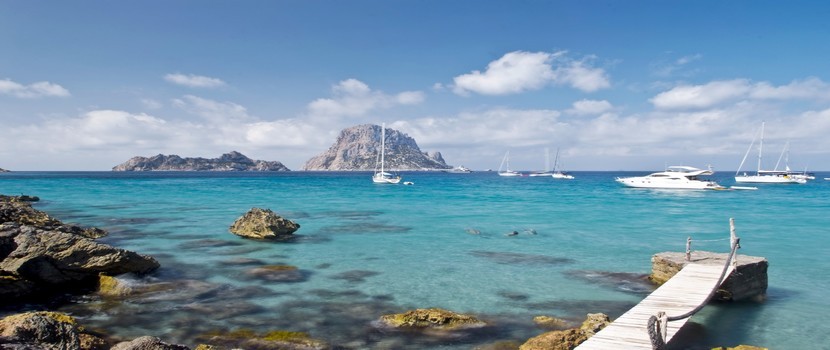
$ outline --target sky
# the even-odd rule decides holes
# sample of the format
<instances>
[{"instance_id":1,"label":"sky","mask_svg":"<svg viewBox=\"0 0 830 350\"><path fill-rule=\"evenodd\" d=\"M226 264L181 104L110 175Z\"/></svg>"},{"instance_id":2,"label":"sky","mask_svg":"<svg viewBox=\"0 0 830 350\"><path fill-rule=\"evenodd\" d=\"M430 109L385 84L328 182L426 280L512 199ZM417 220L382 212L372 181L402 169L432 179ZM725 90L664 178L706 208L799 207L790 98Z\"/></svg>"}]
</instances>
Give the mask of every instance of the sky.
<instances>
[{"instance_id":1,"label":"sky","mask_svg":"<svg viewBox=\"0 0 830 350\"><path fill-rule=\"evenodd\" d=\"M749 152L743 171L756 169L759 129L764 122L763 167L771 170L783 154L793 170L830 171L830 3L819 1L608 1L335 0L217 1L206 0L88 1L0 0L0 168L16 171L65 170L106 171L132 157L161 154L213 158L234 150L256 159L281 161L292 170L301 170L306 160L329 149L342 129L361 124L384 124L412 136L424 152L441 152L447 163L481 170L498 168L506 151L513 170L539 170L545 167L545 154L559 154L560 168L567 170L660 170L669 165L713 166L716 171L735 171Z\"/></svg>"}]
</instances>

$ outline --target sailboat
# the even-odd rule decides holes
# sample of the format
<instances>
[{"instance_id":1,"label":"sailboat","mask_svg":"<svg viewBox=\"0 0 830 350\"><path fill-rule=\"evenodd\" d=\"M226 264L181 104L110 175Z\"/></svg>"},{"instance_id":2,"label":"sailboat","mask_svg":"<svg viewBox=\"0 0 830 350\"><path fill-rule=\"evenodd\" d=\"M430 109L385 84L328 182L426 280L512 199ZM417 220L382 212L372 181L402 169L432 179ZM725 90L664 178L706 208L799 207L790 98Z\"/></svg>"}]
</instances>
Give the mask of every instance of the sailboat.
<instances>
[{"instance_id":1,"label":"sailboat","mask_svg":"<svg viewBox=\"0 0 830 350\"><path fill-rule=\"evenodd\" d=\"M376 166L375 172L372 178L373 183L382 183L397 184L401 182L401 177L392 174L385 171L384 165L385 149L385 123L383 123L381 130L381 139L380 162L380 171L378 171Z\"/></svg>"},{"instance_id":2,"label":"sailboat","mask_svg":"<svg viewBox=\"0 0 830 350\"><path fill-rule=\"evenodd\" d=\"M790 176L788 171L770 170L762 170L762 160L763 140L765 123L762 122L760 133L760 138L758 150L758 163L756 172L753 176L745 172L741 175L741 169L748 155L751 151L754 144L754 139L746 153L736 173L735 180L738 183L776 183L789 184L793 183L802 184L806 183L806 179L794 177Z\"/></svg>"},{"instance_id":3,"label":"sailboat","mask_svg":"<svg viewBox=\"0 0 830 350\"><path fill-rule=\"evenodd\" d=\"M520 173L516 171L510 170L509 161L509 152L508 150L503 158L503 159L498 171L498 175L500 176L513 177L518 176L522 176L521 173ZM505 165L506 163L506 167L504 167Z\"/></svg>"},{"instance_id":4,"label":"sailboat","mask_svg":"<svg viewBox=\"0 0 830 350\"><path fill-rule=\"evenodd\" d=\"M574 179L574 176L566 173L560 170L556 170L559 163L558 159L559 157L559 150L557 147L557 152L554 164L554 171L552 175L553 179Z\"/></svg>"},{"instance_id":5,"label":"sailboat","mask_svg":"<svg viewBox=\"0 0 830 350\"><path fill-rule=\"evenodd\" d=\"M545 147L545 166L543 171L534 172L529 174L529 176L534 177L546 176L550 176L553 174L550 172L550 168L549 149Z\"/></svg>"}]
</instances>

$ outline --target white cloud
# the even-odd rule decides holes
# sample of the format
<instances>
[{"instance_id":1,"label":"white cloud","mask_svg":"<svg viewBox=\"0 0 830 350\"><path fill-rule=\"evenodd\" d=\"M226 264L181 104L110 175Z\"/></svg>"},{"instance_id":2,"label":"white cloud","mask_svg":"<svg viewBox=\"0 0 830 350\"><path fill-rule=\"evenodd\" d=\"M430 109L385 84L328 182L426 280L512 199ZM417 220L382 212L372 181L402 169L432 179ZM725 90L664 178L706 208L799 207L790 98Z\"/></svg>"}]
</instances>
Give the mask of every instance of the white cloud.
<instances>
[{"instance_id":1,"label":"white cloud","mask_svg":"<svg viewBox=\"0 0 830 350\"><path fill-rule=\"evenodd\" d=\"M555 81L560 84L567 84L577 89L587 92L591 92L610 87L610 81L603 69L590 67L585 61L574 61L556 69L555 74Z\"/></svg>"},{"instance_id":2,"label":"white cloud","mask_svg":"<svg viewBox=\"0 0 830 350\"><path fill-rule=\"evenodd\" d=\"M186 95L179 99L172 99L173 105L189 113L200 116L205 119L216 123L225 122L233 120L249 120L253 118L247 114L247 108L232 102L220 102L191 95Z\"/></svg>"},{"instance_id":3,"label":"white cloud","mask_svg":"<svg viewBox=\"0 0 830 350\"><path fill-rule=\"evenodd\" d=\"M348 79L338 83L332 87L332 98L320 98L309 103L308 108L311 115L315 117L339 117L346 116L351 117L364 115L374 110L390 108L399 105L410 105L422 103L425 98L423 93L419 91L407 91L394 95L389 95L382 92L371 90L367 84L355 79Z\"/></svg>"},{"instance_id":4,"label":"white cloud","mask_svg":"<svg viewBox=\"0 0 830 350\"><path fill-rule=\"evenodd\" d=\"M578 61L567 58L565 52L548 53L544 52L535 52L515 51L506 54L497 60L490 62L484 72L478 70L455 77L453 91L460 95L466 95L471 92L486 95L505 95L540 89L551 83L569 86L587 92L593 92L610 86L610 81L603 69L590 66L590 61L594 58L590 56Z\"/></svg>"},{"instance_id":5,"label":"white cloud","mask_svg":"<svg viewBox=\"0 0 830 350\"><path fill-rule=\"evenodd\" d=\"M817 78L810 78L802 81L794 81L787 85L775 86L768 82L753 83L745 79L739 79L724 81L715 81L700 85L680 85L657 95L649 100L657 109L701 109L710 108L727 103L731 103L738 100L789 100L802 99L824 101L830 100L830 85Z\"/></svg>"},{"instance_id":6,"label":"white cloud","mask_svg":"<svg viewBox=\"0 0 830 350\"><path fill-rule=\"evenodd\" d=\"M611 103L605 100L590 100L585 99L574 102L572 108L568 110L569 113L579 115L598 115L606 112L612 109L613 107Z\"/></svg>"},{"instance_id":7,"label":"white cloud","mask_svg":"<svg viewBox=\"0 0 830 350\"><path fill-rule=\"evenodd\" d=\"M789 84L776 87L767 82L762 82L754 85L749 97L760 99L775 99L779 100L792 99L803 99L830 100L830 85L817 78L809 78L802 81L795 80Z\"/></svg>"},{"instance_id":8,"label":"white cloud","mask_svg":"<svg viewBox=\"0 0 830 350\"><path fill-rule=\"evenodd\" d=\"M716 81L701 85L682 85L661 93L649 100L657 109L708 108L724 102L744 97L751 90L751 86L748 80L741 79L726 81Z\"/></svg>"},{"instance_id":9,"label":"white cloud","mask_svg":"<svg viewBox=\"0 0 830 350\"><path fill-rule=\"evenodd\" d=\"M4 94L20 98L56 97L66 97L70 96L69 91L58 84L54 84L46 81L38 82L28 85L24 85L13 81L9 79L0 80L0 94Z\"/></svg>"},{"instance_id":10,"label":"white cloud","mask_svg":"<svg viewBox=\"0 0 830 350\"><path fill-rule=\"evenodd\" d=\"M519 93L524 91L540 89L554 79L554 73L550 63L553 57L551 53L514 51L506 54L497 60L489 63L485 72L475 71L455 77L453 92L463 95L472 92L487 95L502 95Z\"/></svg>"},{"instance_id":11,"label":"white cloud","mask_svg":"<svg viewBox=\"0 0 830 350\"><path fill-rule=\"evenodd\" d=\"M191 74L187 75L179 73L172 73L164 76L165 80L172 83L189 87L202 88L211 88L224 86L227 84L220 79Z\"/></svg>"},{"instance_id":12,"label":"white cloud","mask_svg":"<svg viewBox=\"0 0 830 350\"><path fill-rule=\"evenodd\" d=\"M144 107L148 109L154 110L159 109L163 107L162 103L153 99L148 99L144 98L146 99L141 99L141 102Z\"/></svg>"}]
</instances>

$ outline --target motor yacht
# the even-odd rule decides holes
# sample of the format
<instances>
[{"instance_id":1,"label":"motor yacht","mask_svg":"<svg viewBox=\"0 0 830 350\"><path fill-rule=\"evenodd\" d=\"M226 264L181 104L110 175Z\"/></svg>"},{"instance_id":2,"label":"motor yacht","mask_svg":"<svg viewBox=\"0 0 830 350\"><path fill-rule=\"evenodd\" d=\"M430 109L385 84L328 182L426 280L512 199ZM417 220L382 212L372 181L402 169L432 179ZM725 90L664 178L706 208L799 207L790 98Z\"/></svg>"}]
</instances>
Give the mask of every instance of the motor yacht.
<instances>
[{"instance_id":1,"label":"motor yacht","mask_svg":"<svg viewBox=\"0 0 830 350\"><path fill-rule=\"evenodd\" d=\"M657 172L644 176L616 178L616 181L630 187L643 188L668 189L703 190L707 189L716 190L726 189L720 185L713 181L701 179L698 177L712 175L715 173L710 169L700 169L689 166L670 166L665 171Z\"/></svg>"}]
</instances>

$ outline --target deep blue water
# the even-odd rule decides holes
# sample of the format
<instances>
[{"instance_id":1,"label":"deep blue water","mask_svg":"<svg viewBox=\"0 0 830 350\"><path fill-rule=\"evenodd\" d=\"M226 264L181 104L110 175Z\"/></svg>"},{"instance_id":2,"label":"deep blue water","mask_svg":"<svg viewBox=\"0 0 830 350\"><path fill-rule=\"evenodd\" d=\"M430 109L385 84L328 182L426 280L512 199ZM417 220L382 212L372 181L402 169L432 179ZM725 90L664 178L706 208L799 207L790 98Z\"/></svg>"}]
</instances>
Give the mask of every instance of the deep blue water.
<instances>
[{"instance_id":1,"label":"deep blue water","mask_svg":"<svg viewBox=\"0 0 830 350\"><path fill-rule=\"evenodd\" d=\"M38 195L42 200L35 206L67 222L100 227L111 232L102 242L157 257L163 267L151 277L132 281L135 285L170 283L176 287L115 303L89 297L62 309L77 316L81 323L127 338L148 334L193 346L204 332L217 329L298 330L334 344L363 349L466 349L500 340L523 340L543 332L531 322L535 315L551 315L579 322L589 313L602 312L616 318L651 290L637 279L650 271L650 256L661 251L683 251L687 235L698 240L692 248L726 253L729 241L702 242L729 238L729 218L734 218L741 241L740 254L766 257L770 262L767 300L709 305L692 319L691 336L680 348L749 344L777 349L827 348L830 338L818 316L830 313L828 270L830 213L830 173L816 173L818 179L803 185L759 185L757 191L660 191L624 188L613 177L646 174L642 172L574 172L575 180L543 178L501 178L493 172L453 174L423 172L402 174L413 186L373 184L366 172L220 173L198 172L17 172L0 174L0 193ZM371 322L381 315L429 306L474 314L494 324L493 328L452 337L415 335L377 330ZM293 242L274 243L245 240L228 233L228 227L251 207L269 208L302 226ZM281 264L297 266L297 273L288 277L257 274L257 266ZM733 185L732 173L720 172L714 178L723 185Z\"/></svg>"}]
</instances>

